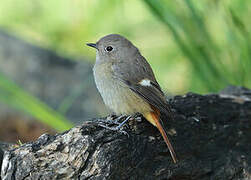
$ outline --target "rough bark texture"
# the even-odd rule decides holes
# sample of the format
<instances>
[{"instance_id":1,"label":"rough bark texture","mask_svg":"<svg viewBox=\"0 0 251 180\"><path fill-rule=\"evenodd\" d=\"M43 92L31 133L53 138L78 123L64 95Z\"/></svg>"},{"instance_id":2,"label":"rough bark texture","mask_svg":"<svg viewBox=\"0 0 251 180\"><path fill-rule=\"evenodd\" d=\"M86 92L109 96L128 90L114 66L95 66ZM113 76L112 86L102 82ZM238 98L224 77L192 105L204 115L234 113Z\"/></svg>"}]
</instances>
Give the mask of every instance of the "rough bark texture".
<instances>
[{"instance_id":1,"label":"rough bark texture","mask_svg":"<svg viewBox=\"0 0 251 180\"><path fill-rule=\"evenodd\" d=\"M129 135L105 129L99 126L101 119L94 119L61 134L54 136L44 134L37 141L24 144L17 148L6 150L4 155L1 172L2 179L196 179L200 180L215 179L251 179L251 91L243 88L234 88L232 87L227 89L219 94L203 95L194 94L190 93L184 96L177 96L171 99L170 102L174 110L174 120L169 122L170 132L169 136L177 153L179 161L176 165L173 163L167 148L157 129L143 119L141 122L135 121L129 121L129 126L123 128Z\"/></svg>"}]
</instances>

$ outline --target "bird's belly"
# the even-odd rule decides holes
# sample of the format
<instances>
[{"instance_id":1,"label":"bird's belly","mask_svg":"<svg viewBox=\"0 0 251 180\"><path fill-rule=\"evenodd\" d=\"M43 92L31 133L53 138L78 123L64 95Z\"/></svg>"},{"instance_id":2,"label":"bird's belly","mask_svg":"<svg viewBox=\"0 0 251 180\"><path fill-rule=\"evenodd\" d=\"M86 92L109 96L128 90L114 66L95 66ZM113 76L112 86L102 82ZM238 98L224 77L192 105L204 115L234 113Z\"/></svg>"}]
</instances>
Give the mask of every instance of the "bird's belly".
<instances>
[{"instance_id":1,"label":"bird's belly","mask_svg":"<svg viewBox=\"0 0 251 180\"><path fill-rule=\"evenodd\" d=\"M152 111L152 110L149 104L143 99L138 95L132 91L129 87L118 80L116 78L116 80L111 77L102 77L98 75L95 75L95 80L98 89L102 97L104 102L114 113L119 114L133 114L137 112L142 113L148 112ZM94 73L95 74L95 70Z\"/></svg>"}]
</instances>

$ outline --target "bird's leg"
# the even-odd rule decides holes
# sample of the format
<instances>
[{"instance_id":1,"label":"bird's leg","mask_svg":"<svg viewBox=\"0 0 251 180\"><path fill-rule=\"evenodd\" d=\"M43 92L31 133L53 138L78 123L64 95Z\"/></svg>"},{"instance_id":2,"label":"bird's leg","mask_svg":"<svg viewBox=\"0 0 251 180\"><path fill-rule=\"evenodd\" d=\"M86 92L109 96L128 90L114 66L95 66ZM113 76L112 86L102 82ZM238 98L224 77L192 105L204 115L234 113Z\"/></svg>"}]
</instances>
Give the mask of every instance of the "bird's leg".
<instances>
[{"instance_id":1,"label":"bird's leg","mask_svg":"<svg viewBox=\"0 0 251 180\"><path fill-rule=\"evenodd\" d=\"M122 115L120 116L115 119L114 118L114 123L118 125L120 125L120 120L126 117L126 115Z\"/></svg>"},{"instance_id":2,"label":"bird's leg","mask_svg":"<svg viewBox=\"0 0 251 180\"><path fill-rule=\"evenodd\" d=\"M100 119L98 120L99 122L111 125L115 125L114 124L118 125L121 123L119 121L125 117L126 117L126 115L122 115L117 117L116 116L115 114L112 114L108 116L107 115L106 119Z\"/></svg>"},{"instance_id":3,"label":"bird's leg","mask_svg":"<svg viewBox=\"0 0 251 180\"><path fill-rule=\"evenodd\" d=\"M110 130L117 131L118 131L124 134L128 135L129 134L125 131L121 129L125 124L125 123L133 117L131 114L130 116L129 116L121 123L119 123L119 125L115 127L111 127L101 124L99 126L103 127ZM119 120L123 118L124 116L125 118L125 115L123 116L118 117Z\"/></svg>"},{"instance_id":4,"label":"bird's leg","mask_svg":"<svg viewBox=\"0 0 251 180\"><path fill-rule=\"evenodd\" d=\"M120 130L120 129L132 116L131 115L129 116L121 123L116 122L118 123L118 126L114 127L104 126L106 125L100 124L100 126L101 126L108 129L116 131ZM120 116L122 117L117 117L121 119L125 116Z\"/></svg>"},{"instance_id":5,"label":"bird's leg","mask_svg":"<svg viewBox=\"0 0 251 180\"><path fill-rule=\"evenodd\" d=\"M117 130L119 130L126 122L132 118L132 115L128 116L122 123L118 123L120 124L116 127L114 128ZM124 115L123 117L125 117Z\"/></svg>"}]
</instances>

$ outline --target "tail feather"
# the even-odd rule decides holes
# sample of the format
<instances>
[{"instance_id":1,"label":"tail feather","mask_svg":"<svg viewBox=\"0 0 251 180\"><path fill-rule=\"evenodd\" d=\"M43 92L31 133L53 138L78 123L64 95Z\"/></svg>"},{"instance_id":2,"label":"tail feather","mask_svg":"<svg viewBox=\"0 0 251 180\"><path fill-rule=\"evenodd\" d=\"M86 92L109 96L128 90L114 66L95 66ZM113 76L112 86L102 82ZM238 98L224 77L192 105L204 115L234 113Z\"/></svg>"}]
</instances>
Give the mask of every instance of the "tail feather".
<instances>
[{"instance_id":1,"label":"tail feather","mask_svg":"<svg viewBox=\"0 0 251 180\"><path fill-rule=\"evenodd\" d=\"M172 158L175 164L177 161L177 159L176 154L173 148L171 143L168 138L167 134L167 130L164 125L162 118L161 120L162 115L159 113L161 112L156 109L154 110L156 111L151 112L146 116L147 120L151 122L153 124L152 122L154 122L154 125L157 127L161 134L164 140L167 145Z\"/></svg>"}]
</instances>

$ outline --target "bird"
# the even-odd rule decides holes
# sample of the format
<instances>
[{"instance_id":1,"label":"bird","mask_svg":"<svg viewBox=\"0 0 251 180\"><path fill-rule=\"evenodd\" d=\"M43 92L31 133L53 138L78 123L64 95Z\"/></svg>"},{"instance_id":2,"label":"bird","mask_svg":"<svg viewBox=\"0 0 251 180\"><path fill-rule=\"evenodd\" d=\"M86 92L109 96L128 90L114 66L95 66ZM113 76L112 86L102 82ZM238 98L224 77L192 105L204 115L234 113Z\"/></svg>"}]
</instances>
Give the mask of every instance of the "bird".
<instances>
[{"instance_id":1,"label":"bird","mask_svg":"<svg viewBox=\"0 0 251 180\"><path fill-rule=\"evenodd\" d=\"M167 130L164 125L164 121L168 121L171 117L171 108L169 104L166 100L165 96L160 86L157 81L150 65L147 61L141 54L138 48L130 41L121 35L117 34L110 34L101 38L95 43L87 43L87 45L96 49L96 61L93 70L94 77L97 88L106 106L116 114L119 115L131 115L137 113L141 114L154 126L158 128L168 148L174 163L177 162L176 154L167 135ZM120 127L131 117L131 116L121 123Z\"/></svg>"}]
</instances>

